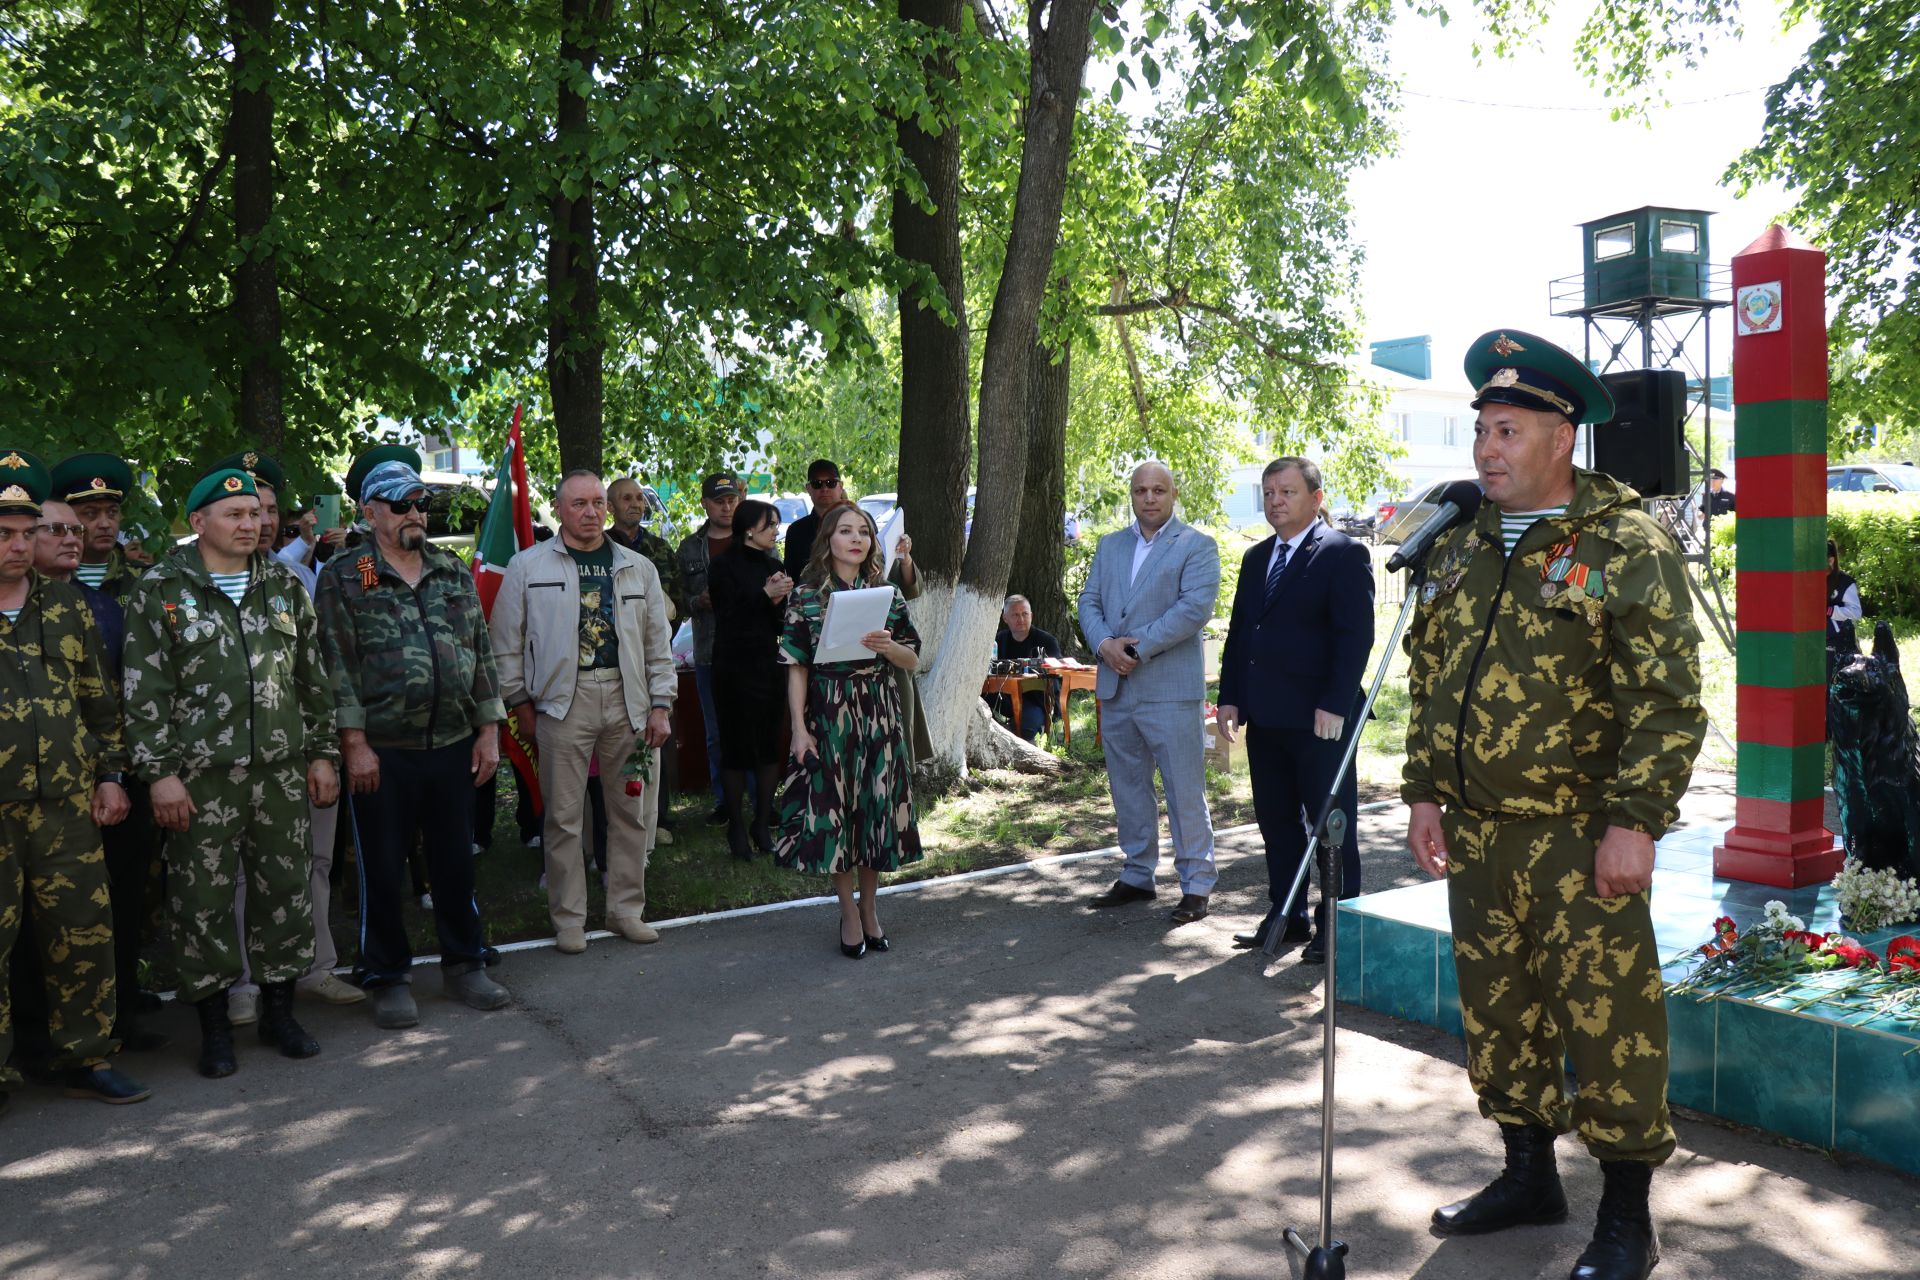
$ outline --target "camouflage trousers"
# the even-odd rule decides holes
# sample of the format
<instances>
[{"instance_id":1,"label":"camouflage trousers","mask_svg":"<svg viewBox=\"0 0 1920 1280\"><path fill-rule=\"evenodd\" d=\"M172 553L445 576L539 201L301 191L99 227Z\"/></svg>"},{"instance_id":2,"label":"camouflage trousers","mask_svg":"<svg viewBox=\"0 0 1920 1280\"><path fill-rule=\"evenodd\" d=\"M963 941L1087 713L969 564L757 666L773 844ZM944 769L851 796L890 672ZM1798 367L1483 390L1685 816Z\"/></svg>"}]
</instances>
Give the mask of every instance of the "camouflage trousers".
<instances>
[{"instance_id":1,"label":"camouflage trousers","mask_svg":"<svg viewBox=\"0 0 1920 1280\"><path fill-rule=\"evenodd\" d=\"M55 1070L100 1065L118 1046L110 1034L117 1014L111 908L101 836L90 815L90 794L83 792L54 800L0 804L0 1086L18 1083L20 1076L6 1063L13 1045L11 1000L6 970L21 921L23 894L31 897L45 983L48 1029L54 1053L47 1065Z\"/></svg>"},{"instance_id":2,"label":"camouflage trousers","mask_svg":"<svg viewBox=\"0 0 1920 1280\"><path fill-rule=\"evenodd\" d=\"M1449 811L1444 816L1454 954L1468 1051L1469 1076L1484 1115L1503 1123L1545 1126L1561 1134L1574 1128L1596 1158L1662 1163L1675 1145L1666 1098L1668 1055L1666 1010L1647 893L1600 899L1591 892L1594 854L1606 820L1597 814L1519 819ZM1570 1098L1564 1068L1570 1059L1578 1086Z\"/></svg>"},{"instance_id":3,"label":"camouflage trousers","mask_svg":"<svg viewBox=\"0 0 1920 1280\"><path fill-rule=\"evenodd\" d=\"M310 848L305 763L296 759L268 765L224 766L190 773L182 778L195 809L187 832L171 836L168 845L168 908L181 997L190 1004L241 981L242 967L235 917L236 887L245 876L247 908L245 946L254 980L263 984L295 980L307 973L312 964L314 944L309 895Z\"/></svg>"}]
</instances>

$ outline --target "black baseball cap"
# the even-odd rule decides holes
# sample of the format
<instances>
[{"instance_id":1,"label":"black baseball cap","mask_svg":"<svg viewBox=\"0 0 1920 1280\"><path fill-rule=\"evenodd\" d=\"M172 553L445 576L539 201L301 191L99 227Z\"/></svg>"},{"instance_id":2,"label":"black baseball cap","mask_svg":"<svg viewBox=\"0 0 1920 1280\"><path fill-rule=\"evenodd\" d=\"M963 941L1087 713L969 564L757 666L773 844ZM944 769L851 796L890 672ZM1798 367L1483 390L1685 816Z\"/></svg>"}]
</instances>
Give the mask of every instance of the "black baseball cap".
<instances>
[{"instance_id":1,"label":"black baseball cap","mask_svg":"<svg viewBox=\"0 0 1920 1280\"><path fill-rule=\"evenodd\" d=\"M707 475L703 480L701 495L705 500L727 496L738 496L741 492L739 481L732 473L723 471Z\"/></svg>"},{"instance_id":2,"label":"black baseball cap","mask_svg":"<svg viewBox=\"0 0 1920 1280\"><path fill-rule=\"evenodd\" d=\"M810 484L817 481L828 481L837 483L840 478L840 472L836 463L826 459L817 459L810 463L807 470L807 479Z\"/></svg>"}]
</instances>

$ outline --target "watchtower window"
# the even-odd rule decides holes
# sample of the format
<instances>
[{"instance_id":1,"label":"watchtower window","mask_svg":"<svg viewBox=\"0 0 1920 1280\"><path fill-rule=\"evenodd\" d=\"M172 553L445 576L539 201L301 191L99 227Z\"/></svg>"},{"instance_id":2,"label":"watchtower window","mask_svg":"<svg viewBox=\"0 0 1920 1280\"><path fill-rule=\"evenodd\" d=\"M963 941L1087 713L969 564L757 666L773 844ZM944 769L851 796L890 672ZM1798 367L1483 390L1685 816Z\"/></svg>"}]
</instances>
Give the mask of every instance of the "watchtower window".
<instances>
[{"instance_id":1,"label":"watchtower window","mask_svg":"<svg viewBox=\"0 0 1920 1280\"><path fill-rule=\"evenodd\" d=\"M1698 224L1662 219L1660 223L1660 252L1667 254L1698 255L1700 251L1700 229Z\"/></svg>"},{"instance_id":2,"label":"watchtower window","mask_svg":"<svg viewBox=\"0 0 1920 1280\"><path fill-rule=\"evenodd\" d=\"M1635 241L1633 224L1629 223L1596 230L1593 234L1594 259L1597 263L1633 254Z\"/></svg>"}]
</instances>

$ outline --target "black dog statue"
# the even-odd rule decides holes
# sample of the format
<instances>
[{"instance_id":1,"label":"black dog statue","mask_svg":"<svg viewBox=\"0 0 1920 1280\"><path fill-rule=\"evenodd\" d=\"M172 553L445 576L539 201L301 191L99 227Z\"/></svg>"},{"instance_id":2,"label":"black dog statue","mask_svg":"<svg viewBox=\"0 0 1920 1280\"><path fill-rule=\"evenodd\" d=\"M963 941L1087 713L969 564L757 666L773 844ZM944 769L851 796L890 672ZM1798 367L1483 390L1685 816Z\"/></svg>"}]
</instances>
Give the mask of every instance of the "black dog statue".
<instances>
[{"instance_id":1,"label":"black dog statue","mask_svg":"<svg viewBox=\"0 0 1920 1280\"><path fill-rule=\"evenodd\" d=\"M1851 623L1843 623L1835 648L1830 653L1828 729L1834 756L1834 780L1845 852L1870 868L1895 868L1902 876L1920 876L1920 733L1916 732L1891 627L1883 619L1875 623L1873 653L1860 654Z\"/></svg>"}]
</instances>

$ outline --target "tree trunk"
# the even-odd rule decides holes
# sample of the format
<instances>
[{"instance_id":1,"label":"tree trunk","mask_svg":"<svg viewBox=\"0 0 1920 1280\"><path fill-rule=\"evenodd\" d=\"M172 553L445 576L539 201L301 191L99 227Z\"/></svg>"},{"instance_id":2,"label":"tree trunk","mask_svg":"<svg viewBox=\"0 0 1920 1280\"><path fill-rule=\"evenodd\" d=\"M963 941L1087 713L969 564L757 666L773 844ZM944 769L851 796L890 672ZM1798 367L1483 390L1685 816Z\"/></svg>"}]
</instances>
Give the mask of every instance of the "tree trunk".
<instances>
[{"instance_id":1,"label":"tree trunk","mask_svg":"<svg viewBox=\"0 0 1920 1280\"><path fill-rule=\"evenodd\" d=\"M227 134L233 158L233 197L238 262L232 279L241 358L240 425L246 441L270 453L281 454L284 444L281 307L278 293L276 255L267 233L275 200L272 79L272 43L275 0L230 0L227 29L234 50L230 70L231 99Z\"/></svg>"},{"instance_id":2,"label":"tree trunk","mask_svg":"<svg viewBox=\"0 0 1920 1280\"><path fill-rule=\"evenodd\" d=\"M924 684L923 694L936 753L959 767L966 766L967 705L978 700L1013 556L1027 467L1028 401L1036 323L1058 240L1074 120L1088 56L1092 0L1058 0L1028 6L1030 77L1023 122L1021 166L1006 254L985 339L978 418L980 485L972 528L941 645L943 655Z\"/></svg>"},{"instance_id":3,"label":"tree trunk","mask_svg":"<svg viewBox=\"0 0 1920 1280\"><path fill-rule=\"evenodd\" d=\"M1027 473L1019 527L1008 580L1008 593L1024 595L1031 602L1036 626L1053 634L1067 648L1077 647L1077 622L1064 590L1065 451L1070 389L1070 346L1055 348L1038 341L1032 347L1029 395Z\"/></svg>"},{"instance_id":4,"label":"tree trunk","mask_svg":"<svg viewBox=\"0 0 1920 1280\"><path fill-rule=\"evenodd\" d=\"M967 727L966 748L970 767L1009 770L1031 774L1060 774L1066 766L1059 758L1023 740L994 719L983 702L976 699Z\"/></svg>"},{"instance_id":5,"label":"tree trunk","mask_svg":"<svg viewBox=\"0 0 1920 1280\"><path fill-rule=\"evenodd\" d=\"M933 590L948 591L958 576L964 543L965 495L971 451L969 336L959 226L960 130L950 124L937 135L926 133L911 116L897 122L898 144L925 183L932 210L919 208L905 188L897 185L892 198L891 225L895 253L904 260L927 266L953 314L951 323L925 302L921 288L911 286L899 294L902 371L898 494L908 516L916 566ZM898 0L899 18L958 36L961 27L963 0ZM950 58L923 61L922 72L929 83L955 78Z\"/></svg>"},{"instance_id":6,"label":"tree trunk","mask_svg":"<svg viewBox=\"0 0 1920 1280\"><path fill-rule=\"evenodd\" d=\"M562 27L560 43L555 158L550 206L547 276L549 323L547 359L548 381L562 472L578 468L601 469L603 446L603 364L606 341L600 322L597 251L593 194L596 181L589 157L592 128L588 99L575 85L590 82L598 58L597 35L610 16L610 0L560 0Z\"/></svg>"}]
</instances>

